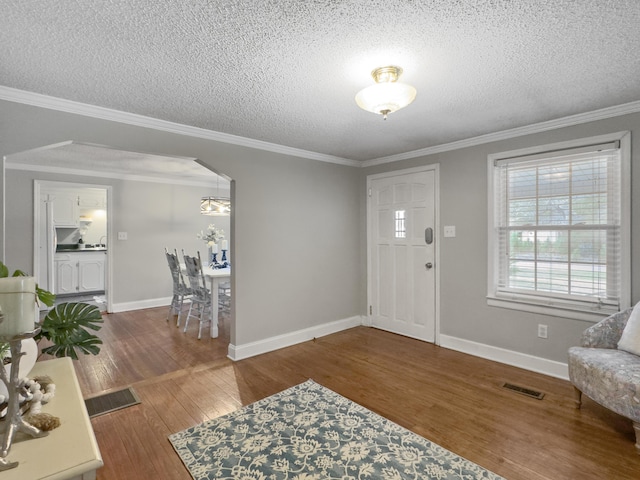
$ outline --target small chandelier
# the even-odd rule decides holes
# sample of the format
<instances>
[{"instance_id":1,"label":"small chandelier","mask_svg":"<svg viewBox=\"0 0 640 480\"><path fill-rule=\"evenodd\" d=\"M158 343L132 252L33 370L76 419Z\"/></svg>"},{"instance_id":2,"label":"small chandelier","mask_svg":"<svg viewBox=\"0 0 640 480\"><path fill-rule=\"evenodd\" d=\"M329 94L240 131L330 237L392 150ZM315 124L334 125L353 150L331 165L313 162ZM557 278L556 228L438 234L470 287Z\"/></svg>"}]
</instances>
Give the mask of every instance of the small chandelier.
<instances>
[{"instance_id":1,"label":"small chandelier","mask_svg":"<svg viewBox=\"0 0 640 480\"><path fill-rule=\"evenodd\" d=\"M231 203L229 198L221 197L216 197L210 196L208 197L202 197L200 207L200 213L203 215L215 216L228 215L230 214L231 207Z\"/></svg>"},{"instance_id":2,"label":"small chandelier","mask_svg":"<svg viewBox=\"0 0 640 480\"><path fill-rule=\"evenodd\" d=\"M201 197L200 212L202 215L215 216L229 215L231 210L231 202L229 197L224 197L219 195L219 183L220 177L218 174L216 180L216 196Z\"/></svg>"},{"instance_id":3,"label":"small chandelier","mask_svg":"<svg viewBox=\"0 0 640 480\"><path fill-rule=\"evenodd\" d=\"M359 107L370 112L383 115L384 120L387 120L387 115L407 106L414 100L417 92L414 87L397 81L402 73L402 68L395 66L388 66L375 69L371 74L376 83L362 90L356 95L355 100Z\"/></svg>"}]
</instances>

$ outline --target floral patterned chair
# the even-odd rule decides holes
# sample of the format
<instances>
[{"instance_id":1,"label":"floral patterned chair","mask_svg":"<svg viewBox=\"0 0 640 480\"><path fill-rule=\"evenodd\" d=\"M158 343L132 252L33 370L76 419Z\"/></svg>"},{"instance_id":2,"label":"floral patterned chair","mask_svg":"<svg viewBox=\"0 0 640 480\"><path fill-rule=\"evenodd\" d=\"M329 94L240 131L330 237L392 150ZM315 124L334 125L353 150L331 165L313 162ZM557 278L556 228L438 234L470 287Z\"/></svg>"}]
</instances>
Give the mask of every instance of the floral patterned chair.
<instances>
[{"instance_id":1,"label":"floral patterned chair","mask_svg":"<svg viewBox=\"0 0 640 480\"><path fill-rule=\"evenodd\" d=\"M582 392L603 406L623 416L632 420L636 436L636 448L640 454L640 357L617 348L619 340L633 309L629 309L610 316L584 331L580 347L570 347L569 352L569 377L574 386L576 407L580 409Z\"/></svg>"}]
</instances>

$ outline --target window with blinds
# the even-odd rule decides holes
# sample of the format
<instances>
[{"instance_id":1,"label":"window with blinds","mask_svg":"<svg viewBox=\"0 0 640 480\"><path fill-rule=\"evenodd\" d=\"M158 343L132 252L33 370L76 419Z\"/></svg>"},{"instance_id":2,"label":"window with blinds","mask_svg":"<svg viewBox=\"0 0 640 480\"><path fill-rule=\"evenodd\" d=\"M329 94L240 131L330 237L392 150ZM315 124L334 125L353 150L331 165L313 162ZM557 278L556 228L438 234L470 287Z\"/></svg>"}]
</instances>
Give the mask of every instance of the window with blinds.
<instances>
[{"instance_id":1,"label":"window with blinds","mask_svg":"<svg viewBox=\"0 0 640 480\"><path fill-rule=\"evenodd\" d=\"M619 140L611 142L503 158L493 159L491 166L493 178L493 213L492 246L493 293L496 297L554 307L619 311L623 302L623 234L626 230L623 225L622 184L622 153Z\"/></svg>"}]
</instances>

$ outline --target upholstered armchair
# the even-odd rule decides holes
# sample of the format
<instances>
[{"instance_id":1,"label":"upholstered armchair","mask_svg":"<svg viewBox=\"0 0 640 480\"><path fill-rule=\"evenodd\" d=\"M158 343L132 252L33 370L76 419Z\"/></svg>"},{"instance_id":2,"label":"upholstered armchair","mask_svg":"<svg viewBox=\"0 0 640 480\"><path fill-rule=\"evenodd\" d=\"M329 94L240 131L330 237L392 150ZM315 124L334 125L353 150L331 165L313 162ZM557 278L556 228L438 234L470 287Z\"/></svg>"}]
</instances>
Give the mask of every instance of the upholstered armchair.
<instances>
[{"instance_id":1,"label":"upholstered armchair","mask_svg":"<svg viewBox=\"0 0 640 480\"><path fill-rule=\"evenodd\" d=\"M580 408L583 393L593 400L605 407L623 416L632 420L636 436L636 447L640 454L640 356L617 349L620 338L632 311L629 309L610 316L587 329L582 335L580 347L570 347L569 352L569 377L574 386L576 408Z\"/></svg>"}]
</instances>

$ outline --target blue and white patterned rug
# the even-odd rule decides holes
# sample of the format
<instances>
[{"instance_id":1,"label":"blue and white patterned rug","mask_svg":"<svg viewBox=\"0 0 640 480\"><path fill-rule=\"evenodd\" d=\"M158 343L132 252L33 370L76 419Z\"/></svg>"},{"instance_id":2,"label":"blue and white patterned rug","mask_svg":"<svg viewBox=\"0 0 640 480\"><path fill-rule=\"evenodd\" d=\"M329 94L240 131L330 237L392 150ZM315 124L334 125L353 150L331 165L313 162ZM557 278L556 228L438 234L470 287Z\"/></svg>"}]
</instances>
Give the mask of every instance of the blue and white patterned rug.
<instances>
[{"instance_id":1,"label":"blue and white patterned rug","mask_svg":"<svg viewBox=\"0 0 640 480\"><path fill-rule=\"evenodd\" d=\"M503 478L380 416L326 388L310 380L247 406L237 411L169 436L170 441L194 479L290 480L361 479L365 480L380 479L390 480L411 479L457 480L500 479Z\"/></svg>"}]
</instances>

